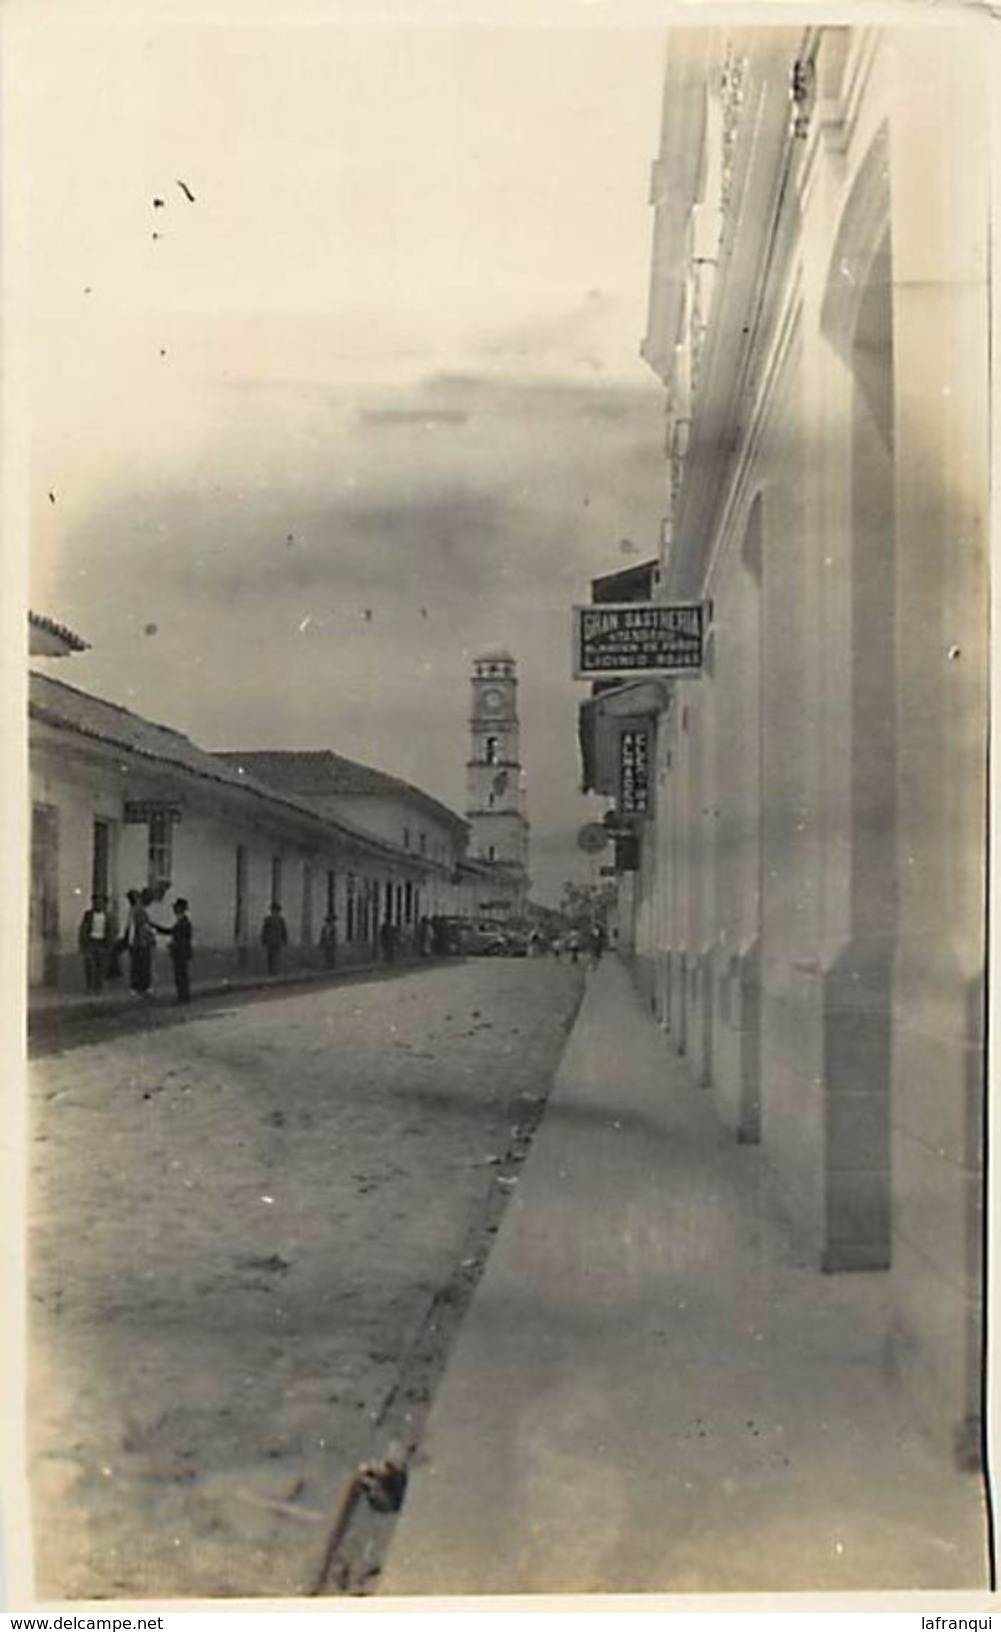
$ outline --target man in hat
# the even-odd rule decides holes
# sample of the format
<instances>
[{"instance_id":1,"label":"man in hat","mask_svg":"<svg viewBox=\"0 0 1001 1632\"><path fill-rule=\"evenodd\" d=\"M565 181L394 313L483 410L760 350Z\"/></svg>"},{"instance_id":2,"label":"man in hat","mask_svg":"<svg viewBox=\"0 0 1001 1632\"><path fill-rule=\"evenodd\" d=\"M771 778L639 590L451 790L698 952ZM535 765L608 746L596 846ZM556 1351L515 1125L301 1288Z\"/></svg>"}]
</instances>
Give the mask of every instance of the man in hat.
<instances>
[{"instance_id":1,"label":"man in hat","mask_svg":"<svg viewBox=\"0 0 1001 1632\"><path fill-rule=\"evenodd\" d=\"M193 929L188 913L188 902L184 897L177 897L173 903L174 923L170 926L155 926L159 932L168 936L169 940L168 950L171 961L178 1003L190 1002L190 968L193 952Z\"/></svg>"},{"instance_id":2,"label":"man in hat","mask_svg":"<svg viewBox=\"0 0 1001 1632\"><path fill-rule=\"evenodd\" d=\"M268 975L278 974L282 950L288 942L288 933L280 902L276 900L271 903L270 911L263 921L261 932L261 941L266 953Z\"/></svg>"}]
</instances>

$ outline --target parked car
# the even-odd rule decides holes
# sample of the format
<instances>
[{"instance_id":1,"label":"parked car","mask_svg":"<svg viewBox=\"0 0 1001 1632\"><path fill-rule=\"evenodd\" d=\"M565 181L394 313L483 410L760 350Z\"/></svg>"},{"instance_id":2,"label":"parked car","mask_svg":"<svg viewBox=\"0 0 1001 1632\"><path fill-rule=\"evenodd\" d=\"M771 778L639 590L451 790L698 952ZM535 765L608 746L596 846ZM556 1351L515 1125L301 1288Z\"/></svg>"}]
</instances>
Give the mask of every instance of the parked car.
<instances>
[{"instance_id":1,"label":"parked car","mask_svg":"<svg viewBox=\"0 0 1001 1632\"><path fill-rule=\"evenodd\" d=\"M502 936L498 925L492 923L467 921L462 923L460 942L462 952L467 955L496 955L501 948Z\"/></svg>"}]
</instances>

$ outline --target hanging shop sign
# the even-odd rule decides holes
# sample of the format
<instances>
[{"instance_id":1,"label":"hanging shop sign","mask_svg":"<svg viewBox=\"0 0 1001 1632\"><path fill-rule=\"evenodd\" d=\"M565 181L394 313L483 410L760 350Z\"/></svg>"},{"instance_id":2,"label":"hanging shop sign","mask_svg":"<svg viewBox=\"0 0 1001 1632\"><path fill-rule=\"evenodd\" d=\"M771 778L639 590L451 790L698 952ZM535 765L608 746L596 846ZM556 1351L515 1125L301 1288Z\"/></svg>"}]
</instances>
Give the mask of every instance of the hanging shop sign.
<instances>
[{"instance_id":1,"label":"hanging shop sign","mask_svg":"<svg viewBox=\"0 0 1001 1632\"><path fill-rule=\"evenodd\" d=\"M645 603L611 603L573 607L573 677L580 679L642 674L698 676L702 669L705 610L702 603L649 602Z\"/></svg>"},{"instance_id":2,"label":"hanging shop sign","mask_svg":"<svg viewBox=\"0 0 1001 1632\"><path fill-rule=\"evenodd\" d=\"M639 844L636 835L616 836L615 843L615 864L617 872L636 872L639 867Z\"/></svg>"},{"instance_id":3,"label":"hanging shop sign","mask_svg":"<svg viewBox=\"0 0 1001 1632\"><path fill-rule=\"evenodd\" d=\"M632 728L621 731L619 742L619 781L618 814L623 817L644 816L649 812L650 795L649 772L650 753L649 732L647 728Z\"/></svg>"},{"instance_id":4,"label":"hanging shop sign","mask_svg":"<svg viewBox=\"0 0 1001 1632\"><path fill-rule=\"evenodd\" d=\"M123 821L128 824L144 824L157 817L164 818L172 823L181 822L181 805L158 801L124 801Z\"/></svg>"},{"instance_id":5,"label":"hanging shop sign","mask_svg":"<svg viewBox=\"0 0 1001 1632\"><path fill-rule=\"evenodd\" d=\"M603 824L595 822L586 824L579 829L577 837L578 847L587 853L596 854L603 850L609 842L610 835Z\"/></svg>"}]
</instances>

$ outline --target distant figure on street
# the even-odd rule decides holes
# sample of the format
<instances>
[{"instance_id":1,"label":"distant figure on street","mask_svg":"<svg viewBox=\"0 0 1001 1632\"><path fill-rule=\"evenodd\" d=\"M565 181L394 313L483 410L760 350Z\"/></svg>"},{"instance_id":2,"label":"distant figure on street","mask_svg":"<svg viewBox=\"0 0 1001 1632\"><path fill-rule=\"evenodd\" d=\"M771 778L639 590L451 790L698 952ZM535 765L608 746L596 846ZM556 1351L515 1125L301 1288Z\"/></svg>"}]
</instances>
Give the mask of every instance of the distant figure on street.
<instances>
[{"instance_id":1,"label":"distant figure on street","mask_svg":"<svg viewBox=\"0 0 1001 1632\"><path fill-rule=\"evenodd\" d=\"M171 926L153 925L155 929L169 938L169 950L178 1002L185 1003L190 1002L190 966L193 954L193 928L188 913L188 901L182 897L177 897L173 904L175 919Z\"/></svg>"},{"instance_id":2,"label":"distant figure on street","mask_svg":"<svg viewBox=\"0 0 1001 1632\"><path fill-rule=\"evenodd\" d=\"M325 917L320 931L319 942L323 955L324 965L328 968L334 968L336 963L337 925L335 913L329 912Z\"/></svg>"},{"instance_id":3,"label":"distant figure on street","mask_svg":"<svg viewBox=\"0 0 1001 1632\"><path fill-rule=\"evenodd\" d=\"M387 963L394 962L397 944L397 928L390 919L386 918L381 926L379 936L381 949L384 959Z\"/></svg>"},{"instance_id":4,"label":"distant figure on street","mask_svg":"<svg viewBox=\"0 0 1001 1632\"><path fill-rule=\"evenodd\" d=\"M273 900L268 914L263 921L261 932L261 942L266 952L268 974L272 976L278 973L282 950L288 943L288 933L280 903Z\"/></svg>"},{"instance_id":5,"label":"distant figure on street","mask_svg":"<svg viewBox=\"0 0 1001 1632\"><path fill-rule=\"evenodd\" d=\"M589 937L592 967L597 969L606 945L606 934L604 926L600 922L596 922L592 925Z\"/></svg>"},{"instance_id":6,"label":"distant figure on street","mask_svg":"<svg viewBox=\"0 0 1001 1632\"><path fill-rule=\"evenodd\" d=\"M125 934L129 956L131 989L136 995L144 997L149 996L152 982L153 953L157 936L149 917L148 907L152 899L152 893L148 888L141 891L133 889L128 891L129 913Z\"/></svg>"},{"instance_id":7,"label":"distant figure on street","mask_svg":"<svg viewBox=\"0 0 1001 1632\"><path fill-rule=\"evenodd\" d=\"M567 938L567 948L569 952L571 961L574 965L579 962L580 942L580 934L576 928L571 930Z\"/></svg>"},{"instance_id":8,"label":"distant figure on street","mask_svg":"<svg viewBox=\"0 0 1001 1632\"><path fill-rule=\"evenodd\" d=\"M533 928L530 933L528 939L528 956L535 957L539 956L542 950L542 939L538 929Z\"/></svg>"},{"instance_id":9,"label":"distant figure on street","mask_svg":"<svg viewBox=\"0 0 1001 1632\"><path fill-rule=\"evenodd\" d=\"M563 943L562 938L558 935L554 935L552 942L552 950L556 961L560 961L563 949Z\"/></svg>"},{"instance_id":10,"label":"distant figure on street","mask_svg":"<svg viewBox=\"0 0 1001 1632\"><path fill-rule=\"evenodd\" d=\"M421 915L417 925L416 944L418 956L425 958L430 955L432 930L431 921L426 915Z\"/></svg>"},{"instance_id":11,"label":"distant figure on street","mask_svg":"<svg viewBox=\"0 0 1001 1632\"><path fill-rule=\"evenodd\" d=\"M107 899L103 894L95 893L92 897L91 905L83 914L78 931L78 947L83 957L86 992L101 993L114 938L111 917L108 911Z\"/></svg>"}]
</instances>

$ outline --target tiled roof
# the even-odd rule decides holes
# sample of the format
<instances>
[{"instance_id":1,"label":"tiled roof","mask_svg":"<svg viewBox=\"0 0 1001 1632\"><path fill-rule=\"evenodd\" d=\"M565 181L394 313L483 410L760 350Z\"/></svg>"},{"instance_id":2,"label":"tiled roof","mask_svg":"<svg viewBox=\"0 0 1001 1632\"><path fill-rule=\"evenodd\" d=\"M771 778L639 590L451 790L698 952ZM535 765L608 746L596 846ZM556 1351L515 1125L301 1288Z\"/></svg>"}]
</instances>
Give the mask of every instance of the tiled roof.
<instances>
[{"instance_id":1,"label":"tiled roof","mask_svg":"<svg viewBox=\"0 0 1001 1632\"><path fill-rule=\"evenodd\" d=\"M225 762L225 758L202 749L174 729L150 721L129 710L42 674L33 672L29 675L29 715L36 719L121 748L140 757L243 792L336 833L371 850L412 861L418 859L398 847L348 823L322 816L316 808L270 786L251 774L241 774Z\"/></svg>"},{"instance_id":2,"label":"tiled roof","mask_svg":"<svg viewBox=\"0 0 1001 1632\"><path fill-rule=\"evenodd\" d=\"M465 832L468 825L461 816L426 792L390 774L325 750L257 750L220 752L212 756L232 767L243 766L251 775L270 786L303 798L331 796L368 796L405 798L452 827L455 832Z\"/></svg>"},{"instance_id":3,"label":"tiled roof","mask_svg":"<svg viewBox=\"0 0 1001 1632\"><path fill-rule=\"evenodd\" d=\"M45 616L28 611L29 632L35 631L48 636L67 650L81 652L89 649L89 643L68 628ZM53 655L39 653L35 655Z\"/></svg>"}]
</instances>

